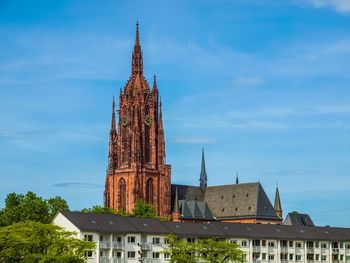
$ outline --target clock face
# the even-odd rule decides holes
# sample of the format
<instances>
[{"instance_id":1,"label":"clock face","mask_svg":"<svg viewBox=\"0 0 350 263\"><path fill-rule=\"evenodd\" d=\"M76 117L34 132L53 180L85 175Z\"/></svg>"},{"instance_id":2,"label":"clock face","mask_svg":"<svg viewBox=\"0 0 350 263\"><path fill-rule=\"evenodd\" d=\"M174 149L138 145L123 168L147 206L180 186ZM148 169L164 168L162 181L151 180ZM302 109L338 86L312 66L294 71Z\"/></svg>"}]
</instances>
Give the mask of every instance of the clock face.
<instances>
[{"instance_id":1,"label":"clock face","mask_svg":"<svg viewBox=\"0 0 350 263\"><path fill-rule=\"evenodd\" d=\"M122 116L121 119L121 123L123 127L126 127L128 124L128 118L126 116Z\"/></svg>"},{"instance_id":2,"label":"clock face","mask_svg":"<svg viewBox=\"0 0 350 263\"><path fill-rule=\"evenodd\" d=\"M153 121L151 116L149 115L150 114L146 115L145 119L145 123L147 126L151 126Z\"/></svg>"}]
</instances>

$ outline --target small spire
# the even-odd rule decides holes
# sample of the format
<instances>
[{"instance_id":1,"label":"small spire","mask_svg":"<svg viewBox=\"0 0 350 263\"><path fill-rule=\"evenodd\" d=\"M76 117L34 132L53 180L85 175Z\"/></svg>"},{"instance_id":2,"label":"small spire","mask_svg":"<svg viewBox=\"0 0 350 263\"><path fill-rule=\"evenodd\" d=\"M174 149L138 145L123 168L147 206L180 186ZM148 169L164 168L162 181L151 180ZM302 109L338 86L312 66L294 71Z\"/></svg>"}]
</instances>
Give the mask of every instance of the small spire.
<instances>
[{"instance_id":1,"label":"small spire","mask_svg":"<svg viewBox=\"0 0 350 263\"><path fill-rule=\"evenodd\" d=\"M153 88L157 88L157 84L156 75L154 74Z\"/></svg>"},{"instance_id":2,"label":"small spire","mask_svg":"<svg viewBox=\"0 0 350 263\"><path fill-rule=\"evenodd\" d=\"M178 194L178 190L176 186L176 190L174 204L174 212L178 213L179 211L179 207Z\"/></svg>"},{"instance_id":3,"label":"small spire","mask_svg":"<svg viewBox=\"0 0 350 263\"><path fill-rule=\"evenodd\" d=\"M208 182L206 170L205 163L204 148L202 148L202 153L201 168L200 177L199 182L200 180L200 186L202 190L203 192L207 186L207 180Z\"/></svg>"},{"instance_id":4,"label":"small spire","mask_svg":"<svg viewBox=\"0 0 350 263\"><path fill-rule=\"evenodd\" d=\"M276 188L275 198L274 205L274 209L276 212L278 216L282 218L282 209L281 204L279 190L277 185Z\"/></svg>"},{"instance_id":5,"label":"small spire","mask_svg":"<svg viewBox=\"0 0 350 263\"><path fill-rule=\"evenodd\" d=\"M139 46L140 45L139 40L139 24L137 19L136 24L136 35L135 42L135 46Z\"/></svg>"},{"instance_id":6,"label":"small spire","mask_svg":"<svg viewBox=\"0 0 350 263\"><path fill-rule=\"evenodd\" d=\"M115 116L115 102L114 97L113 95L112 104L112 113L111 128L111 132L115 130L116 129Z\"/></svg>"},{"instance_id":7,"label":"small spire","mask_svg":"<svg viewBox=\"0 0 350 263\"><path fill-rule=\"evenodd\" d=\"M132 74L134 75L143 73L143 61L142 52L140 44L139 35L139 25L137 20L136 27L136 33L134 49L132 55Z\"/></svg>"},{"instance_id":8,"label":"small spire","mask_svg":"<svg viewBox=\"0 0 350 263\"><path fill-rule=\"evenodd\" d=\"M236 174L236 184L239 184L238 171Z\"/></svg>"}]
</instances>

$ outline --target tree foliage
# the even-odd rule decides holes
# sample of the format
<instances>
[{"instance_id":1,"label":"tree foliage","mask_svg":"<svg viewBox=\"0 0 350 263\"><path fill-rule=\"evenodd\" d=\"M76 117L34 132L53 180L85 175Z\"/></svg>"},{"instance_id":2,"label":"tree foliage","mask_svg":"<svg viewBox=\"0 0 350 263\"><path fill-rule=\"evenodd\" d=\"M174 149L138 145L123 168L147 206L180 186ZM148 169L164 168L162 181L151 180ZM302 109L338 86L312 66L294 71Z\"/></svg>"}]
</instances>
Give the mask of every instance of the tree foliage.
<instances>
[{"instance_id":1,"label":"tree foliage","mask_svg":"<svg viewBox=\"0 0 350 263\"><path fill-rule=\"evenodd\" d=\"M34 193L29 191L26 195L13 193L8 194L5 200L5 208L0 210L0 226L7 226L16 223L28 220L33 221L44 223L50 223L55 215L58 211L69 210L68 204L65 200L60 197L54 197L46 200L38 196Z\"/></svg>"},{"instance_id":2,"label":"tree foliage","mask_svg":"<svg viewBox=\"0 0 350 263\"><path fill-rule=\"evenodd\" d=\"M173 235L168 236L168 245L163 252L169 254L172 263L189 263L202 262L215 263L238 262L245 262L245 257L243 252L239 249L237 244L230 243L224 240L218 240L211 238L205 239L201 239L194 243L188 242Z\"/></svg>"},{"instance_id":3,"label":"tree foliage","mask_svg":"<svg viewBox=\"0 0 350 263\"><path fill-rule=\"evenodd\" d=\"M57 263L62 262L69 263L78 262L76 263L85 262L84 255L87 250L95 250L95 244L91 242L81 240L74 237L74 233L65 231L57 226L50 224L45 224L38 222L26 221L4 227L0 227L0 262L15 263Z\"/></svg>"},{"instance_id":4,"label":"tree foliage","mask_svg":"<svg viewBox=\"0 0 350 263\"><path fill-rule=\"evenodd\" d=\"M91 208L85 208L81 210L81 212L92 213L116 214L123 216L130 216L148 218L155 218L157 217L156 210L154 206L154 205L146 203L142 200L138 200L135 205L135 207L131 214L126 212L127 211L121 210L115 210L112 208L96 205Z\"/></svg>"},{"instance_id":5,"label":"tree foliage","mask_svg":"<svg viewBox=\"0 0 350 263\"><path fill-rule=\"evenodd\" d=\"M157 216L155 206L151 204L145 202L141 200L138 200L135 205L132 215L136 217L151 218L156 218Z\"/></svg>"}]
</instances>

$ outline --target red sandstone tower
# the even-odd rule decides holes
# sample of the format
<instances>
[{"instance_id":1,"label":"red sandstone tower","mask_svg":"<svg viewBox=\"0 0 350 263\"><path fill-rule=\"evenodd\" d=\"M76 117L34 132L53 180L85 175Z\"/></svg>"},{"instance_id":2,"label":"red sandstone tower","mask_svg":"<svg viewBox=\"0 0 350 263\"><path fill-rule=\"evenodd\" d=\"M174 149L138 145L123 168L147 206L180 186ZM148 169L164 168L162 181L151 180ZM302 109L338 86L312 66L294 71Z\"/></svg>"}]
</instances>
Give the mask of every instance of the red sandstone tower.
<instances>
[{"instance_id":1,"label":"red sandstone tower","mask_svg":"<svg viewBox=\"0 0 350 263\"><path fill-rule=\"evenodd\" d=\"M113 106L109 145L109 159L105 185L104 198L104 205L118 210L132 211L137 200L142 200L155 205L157 214L162 217L170 216L171 190L171 167L165 163L165 149L164 132L162 118L162 105L159 96L155 75L152 90L143 75L143 56L139 40L138 22L136 25L136 36L134 48L132 55L131 75L119 97L119 116L118 125L116 125L115 114L115 106L113 98Z\"/></svg>"}]
</instances>

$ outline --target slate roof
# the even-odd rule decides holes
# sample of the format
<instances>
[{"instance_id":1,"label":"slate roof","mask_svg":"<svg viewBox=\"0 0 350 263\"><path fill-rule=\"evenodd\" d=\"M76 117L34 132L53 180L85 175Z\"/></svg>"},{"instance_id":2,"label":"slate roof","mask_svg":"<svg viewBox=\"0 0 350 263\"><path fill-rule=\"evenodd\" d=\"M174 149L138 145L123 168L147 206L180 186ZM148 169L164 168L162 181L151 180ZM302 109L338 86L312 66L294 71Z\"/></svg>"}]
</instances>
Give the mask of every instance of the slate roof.
<instances>
[{"instance_id":1,"label":"slate roof","mask_svg":"<svg viewBox=\"0 0 350 263\"><path fill-rule=\"evenodd\" d=\"M283 223L284 225L288 225L305 226L314 226L314 224L311 218L308 214L293 213L289 213Z\"/></svg>"},{"instance_id":2,"label":"slate roof","mask_svg":"<svg viewBox=\"0 0 350 263\"><path fill-rule=\"evenodd\" d=\"M243 184L237 184L217 186L211 186L202 191L200 187L181 185L172 185L172 208L174 205L175 193L175 189L178 188L178 200L194 201L194 200L206 203L213 216L217 219L235 219L250 218L265 219L280 220L270 202L263 188L260 183L245 183Z\"/></svg>"},{"instance_id":3,"label":"slate roof","mask_svg":"<svg viewBox=\"0 0 350 263\"><path fill-rule=\"evenodd\" d=\"M202 223L166 222L156 219L149 219L128 217L124 217L116 215L104 214L99 214L76 212L62 212L62 214L78 228L82 231L88 232L107 233L119 233L123 234L128 233L168 234L172 233L181 237L204 237L233 238L252 238L263 239L296 240L325 241L350 241L350 228L321 227L288 225L256 224L233 223L221 222Z\"/></svg>"},{"instance_id":4,"label":"slate roof","mask_svg":"<svg viewBox=\"0 0 350 263\"><path fill-rule=\"evenodd\" d=\"M195 201L197 200L190 201L183 200L179 201L181 217L185 219L198 219L213 220L215 219L206 203L202 201Z\"/></svg>"}]
</instances>

